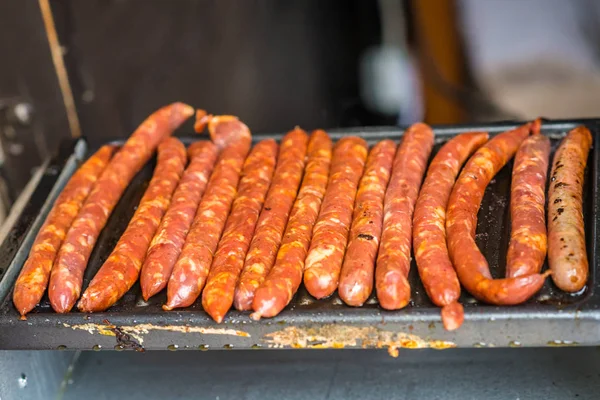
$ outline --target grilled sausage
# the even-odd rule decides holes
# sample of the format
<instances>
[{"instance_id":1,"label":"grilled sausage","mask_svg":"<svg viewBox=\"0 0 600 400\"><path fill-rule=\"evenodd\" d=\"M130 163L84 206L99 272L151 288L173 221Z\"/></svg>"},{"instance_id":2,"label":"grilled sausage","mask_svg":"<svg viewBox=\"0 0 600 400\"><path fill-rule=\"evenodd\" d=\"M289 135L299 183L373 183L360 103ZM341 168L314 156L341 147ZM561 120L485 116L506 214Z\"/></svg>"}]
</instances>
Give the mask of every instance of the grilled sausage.
<instances>
[{"instance_id":1,"label":"grilled sausage","mask_svg":"<svg viewBox=\"0 0 600 400\"><path fill-rule=\"evenodd\" d=\"M202 304L205 311L218 323L222 322L225 315L232 305L236 283L243 266L244 260L272 178L277 156L277 144L274 140L270 139L260 142L253 148L245 162L238 188L238 193L232 205L231 213L228 218L223 235L219 243L202 296Z\"/></svg>"},{"instance_id":2,"label":"grilled sausage","mask_svg":"<svg viewBox=\"0 0 600 400\"><path fill-rule=\"evenodd\" d=\"M151 243L141 271L140 282L143 296L146 301L151 297L165 288L175 263L180 253L211 174L217 157L217 147L210 141L201 141L192 144L188 150L190 162L183 175L178 186L173 195L172 200Z\"/></svg>"},{"instance_id":3,"label":"grilled sausage","mask_svg":"<svg viewBox=\"0 0 600 400\"><path fill-rule=\"evenodd\" d=\"M334 148L328 187L323 200L318 219L314 227L312 241L305 261L304 284L309 293L317 299L325 298L332 294L338 287L339 277L345 252L358 183L362 175L368 151L366 142L362 138L354 137L345 137L337 142Z\"/></svg>"},{"instance_id":4,"label":"grilled sausage","mask_svg":"<svg viewBox=\"0 0 600 400\"><path fill-rule=\"evenodd\" d=\"M181 103L174 103L156 111L143 122L114 156L98 180L94 188L86 200L68 232L59 251L50 279L49 292L50 303L56 312L63 313L70 311L80 295L84 272L91 252L101 231L122 194L131 180L150 158L161 141L169 135L193 114L194 110L189 106Z\"/></svg>"},{"instance_id":5,"label":"grilled sausage","mask_svg":"<svg viewBox=\"0 0 600 400\"><path fill-rule=\"evenodd\" d=\"M253 302L254 313L250 317L258 321L261 317L274 317L289 303L299 287L301 282L307 250L311 240L313 227L318 216L321 204L327 185L332 153L332 144L328 135L324 131L318 130L312 133L308 144L306 169L299 192L291 212L290 216L275 263L263 284L256 291Z\"/></svg>"},{"instance_id":6,"label":"grilled sausage","mask_svg":"<svg viewBox=\"0 0 600 400\"><path fill-rule=\"evenodd\" d=\"M438 152L430 164L416 204L413 220L413 244L415 259L421 279L429 297L435 305L442 307L442 319L444 326L448 331L456 329L462 324L464 317L462 307L458 302L460 294L460 284L449 257L446 242L446 233L445 226L446 208L449 196L460 168L470 155L488 139L487 133L464 133L448 141Z\"/></svg>"},{"instance_id":7,"label":"grilled sausage","mask_svg":"<svg viewBox=\"0 0 600 400\"><path fill-rule=\"evenodd\" d=\"M162 309L170 310L191 305L198 298L205 284L213 258L235 195L242 167L251 145L251 133L247 126L233 116L207 116L198 111L196 129L201 131L206 124L214 142L221 151L212 175L209 180L205 193L201 201L179 257L173 268L167 287L167 302Z\"/></svg>"},{"instance_id":8,"label":"grilled sausage","mask_svg":"<svg viewBox=\"0 0 600 400\"><path fill-rule=\"evenodd\" d=\"M447 208L446 229L449 254L460 281L467 291L481 301L498 305L513 305L525 301L541 288L547 274L532 274L513 278L493 279L486 260L479 250L475 241L477 215L486 187L490 181L515 153L523 140L529 135L531 123L498 135L477 150L464 167L451 193Z\"/></svg>"},{"instance_id":9,"label":"grilled sausage","mask_svg":"<svg viewBox=\"0 0 600 400\"><path fill-rule=\"evenodd\" d=\"M546 136L536 134L524 140L516 154L512 176L510 204L512 225L510 241L507 256L506 277L518 277L540 272L546 256L547 248L547 240L545 218L545 191L550 149L550 141Z\"/></svg>"},{"instance_id":10,"label":"grilled sausage","mask_svg":"<svg viewBox=\"0 0 600 400\"><path fill-rule=\"evenodd\" d=\"M548 207L549 263L554 283L561 289L568 292L577 292L584 288L587 281L589 270L586 249L582 206L584 175L589 151L592 144L592 136L587 128L581 126L574 129L564 138L554 156L551 173Z\"/></svg>"},{"instance_id":11,"label":"grilled sausage","mask_svg":"<svg viewBox=\"0 0 600 400\"><path fill-rule=\"evenodd\" d=\"M107 145L102 147L77 170L68 182L55 202L44 223L37 235L30 251L28 258L24 264L14 288L13 301L22 318L39 303L47 287L52 267L60 246L65 237L68 230L86 198L109 161L115 149L114 146Z\"/></svg>"},{"instance_id":12,"label":"grilled sausage","mask_svg":"<svg viewBox=\"0 0 600 400\"><path fill-rule=\"evenodd\" d=\"M96 312L106 310L119 300L133 285L138 279L141 267L152 239L170 202L171 197L184 170L187 160L185 147L178 139L170 137L165 139L158 147L158 159L154 174L130 222L110 255L96 274L78 303L78 308L83 312Z\"/></svg>"},{"instance_id":13,"label":"grilled sausage","mask_svg":"<svg viewBox=\"0 0 600 400\"><path fill-rule=\"evenodd\" d=\"M395 143L390 140L384 140L375 145L370 152L366 163L365 170L360 182L355 201L353 218L348 243L340 277L338 292L342 300L347 304L353 306L362 306L372 292L375 263L383 222L383 200L390 176L392 164L396 149Z\"/></svg>"},{"instance_id":14,"label":"grilled sausage","mask_svg":"<svg viewBox=\"0 0 600 400\"><path fill-rule=\"evenodd\" d=\"M394 159L392 173L384 201L384 220L380 248L376 266L376 290L380 306L389 310L404 308L410 300L410 286L407 278L410 267L410 255L412 236L412 220L413 212L429 156L433 146L434 134L430 127L420 122L411 126L405 133Z\"/></svg>"},{"instance_id":15,"label":"grilled sausage","mask_svg":"<svg viewBox=\"0 0 600 400\"><path fill-rule=\"evenodd\" d=\"M239 310L251 310L255 291L262 283L273 266L290 212L297 194L302 177L308 140L307 134L301 128L296 128L285 136L281 142L277 165L273 176L273 180L265 201L264 207L257 223L255 231L234 296L234 307Z\"/></svg>"}]
</instances>

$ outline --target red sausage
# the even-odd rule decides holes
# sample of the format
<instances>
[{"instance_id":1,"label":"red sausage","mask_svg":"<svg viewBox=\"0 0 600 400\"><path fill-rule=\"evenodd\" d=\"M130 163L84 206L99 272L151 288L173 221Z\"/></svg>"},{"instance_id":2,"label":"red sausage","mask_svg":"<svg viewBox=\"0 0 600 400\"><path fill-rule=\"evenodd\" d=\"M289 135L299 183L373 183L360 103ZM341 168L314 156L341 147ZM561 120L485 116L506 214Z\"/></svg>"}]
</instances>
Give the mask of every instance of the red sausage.
<instances>
[{"instance_id":1,"label":"red sausage","mask_svg":"<svg viewBox=\"0 0 600 400\"><path fill-rule=\"evenodd\" d=\"M108 163L115 149L114 146L107 145L102 147L77 170L66 185L56 200L43 225L38 233L30 251L29 256L24 265L16 282L13 295L13 301L22 318L39 303L47 287L52 267L60 246L69 228L100 175Z\"/></svg>"},{"instance_id":2,"label":"red sausage","mask_svg":"<svg viewBox=\"0 0 600 400\"><path fill-rule=\"evenodd\" d=\"M111 254L96 274L77 305L81 312L96 312L106 310L119 300L133 285L138 279L141 267L152 239L169 204L172 195L184 170L187 160L185 147L178 139L170 137L165 139L158 147L158 159L154 174L141 200L135 213Z\"/></svg>"},{"instance_id":3,"label":"red sausage","mask_svg":"<svg viewBox=\"0 0 600 400\"><path fill-rule=\"evenodd\" d=\"M223 235L219 243L202 296L202 304L205 311L218 323L222 322L225 315L232 305L236 283L241 272L246 254L273 175L275 166L278 146L274 140L270 139L260 142L253 148L245 162L237 194L232 206L231 213L228 218Z\"/></svg>"},{"instance_id":4,"label":"red sausage","mask_svg":"<svg viewBox=\"0 0 600 400\"><path fill-rule=\"evenodd\" d=\"M394 160L393 164L392 173L384 201L384 220L380 248L376 268L376 289L380 306L389 310L399 309L405 307L411 298L410 285L407 279L410 267L410 256L412 233L412 220L413 212L429 156L433 146L434 133L428 125L418 123L411 126L405 133Z\"/></svg>"},{"instance_id":5,"label":"red sausage","mask_svg":"<svg viewBox=\"0 0 600 400\"><path fill-rule=\"evenodd\" d=\"M308 136L302 129L297 128L290 132L282 139L278 159L271 186L267 195L264 206L256 226L256 230L248 251L242 272L234 296L234 306L239 310L251 310L255 291L262 283L273 266L290 212L297 194L303 172L308 141Z\"/></svg>"},{"instance_id":6,"label":"red sausage","mask_svg":"<svg viewBox=\"0 0 600 400\"><path fill-rule=\"evenodd\" d=\"M532 124L528 124L498 135L476 151L464 167L451 193L447 209L446 229L449 254L460 281L467 291L481 301L498 305L513 305L523 302L532 296L543 286L546 274L532 274L513 278L493 279L486 260L479 250L475 242L477 215L486 187L490 181L515 153L521 143L529 134Z\"/></svg>"},{"instance_id":7,"label":"red sausage","mask_svg":"<svg viewBox=\"0 0 600 400\"><path fill-rule=\"evenodd\" d=\"M304 284L309 293L314 297L318 299L330 296L337 288L346 247L358 183L362 175L368 151L366 142L362 138L354 137L345 137L337 142L334 148L328 187L324 197L318 218L313 230L313 234L310 247L305 261Z\"/></svg>"},{"instance_id":8,"label":"red sausage","mask_svg":"<svg viewBox=\"0 0 600 400\"><path fill-rule=\"evenodd\" d=\"M98 237L113 209L131 180L150 158L161 141L168 136L193 114L194 110L190 106L180 103L175 103L157 110L142 123L114 156L100 177L69 230L57 256L56 262L50 277L49 294L50 303L56 312L63 313L70 311L80 295L84 272L90 255Z\"/></svg>"},{"instance_id":9,"label":"red sausage","mask_svg":"<svg viewBox=\"0 0 600 400\"><path fill-rule=\"evenodd\" d=\"M200 121L197 120L196 128L201 130L207 123L211 137L221 151L203 197L201 201L179 257L173 268L167 287L167 302L162 309L169 310L176 308L186 307L194 303L200 294L206 281L213 258L235 195L242 167L251 145L251 133L247 126L233 116L204 116L199 112Z\"/></svg>"},{"instance_id":10,"label":"red sausage","mask_svg":"<svg viewBox=\"0 0 600 400\"><path fill-rule=\"evenodd\" d=\"M507 257L506 278L517 277L541 272L547 251L547 240L545 220L545 191L550 149L550 141L546 136L536 134L524 140L516 154L512 175L511 196L511 235Z\"/></svg>"},{"instance_id":11,"label":"red sausage","mask_svg":"<svg viewBox=\"0 0 600 400\"><path fill-rule=\"evenodd\" d=\"M175 263L181 251L188 232L214 166L217 156L217 148L212 142L206 141L192 143L188 150L190 162L183 175L178 186L173 195L172 200L151 243L141 271L140 282L143 296L146 301L151 297L165 288Z\"/></svg>"},{"instance_id":12,"label":"red sausage","mask_svg":"<svg viewBox=\"0 0 600 400\"><path fill-rule=\"evenodd\" d=\"M304 177L290 216L275 263L266 279L256 292L253 302L254 313L250 317L257 320L263 317L272 317L280 313L290 301L298 289L301 283L306 255L312 235L312 231L320 210L322 200L326 190L332 154L332 144L328 135L322 129L312 132L308 145L307 153L308 157Z\"/></svg>"},{"instance_id":13,"label":"red sausage","mask_svg":"<svg viewBox=\"0 0 600 400\"><path fill-rule=\"evenodd\" d=\"M475 150L488 140L488 133L464 133L448 141L437 153L430 165L416 204L413 220L413 244L415 259L421 279L429 297L435 305L442 307L442 319L444 326L447 330L457 329L461 325L464 318L462 307L458 302L461 290L459 281L448 254L445 225L446 209L451 190L462 165Z\"/></svg>"},{"instance_id":14,"label":"red sausage","mask_svg":"<svg viewBox=\"0 0 600 400\"><path fill-rule=\"evenodd\" d=\"M589 269L586 248L582 205L584 176L588 155L592 142L591 132L586 128L581 126L572 130L563 140L555 154L552 166L550 183L548 207L549 263L554 283L561 289L568 292L577 292L584 288L588 278Z\"/></svg>"},{"instance_id":15,"label":"red sausage","mask_svg":"<svg viewBox=\"0 0 600 400\"><path fill-rule=\"evenodd\" d=\"M390 176L392 164L396 149L395 143L390 140L384 140L375 145L371 150L366 163L365 170L360 182L354 207L354 212L348 245L343 263L338 290L341 299L347 304L353 306L362 306L372 292L375 263L383 222L383 200Z\"/></svg>"}]
</instances>

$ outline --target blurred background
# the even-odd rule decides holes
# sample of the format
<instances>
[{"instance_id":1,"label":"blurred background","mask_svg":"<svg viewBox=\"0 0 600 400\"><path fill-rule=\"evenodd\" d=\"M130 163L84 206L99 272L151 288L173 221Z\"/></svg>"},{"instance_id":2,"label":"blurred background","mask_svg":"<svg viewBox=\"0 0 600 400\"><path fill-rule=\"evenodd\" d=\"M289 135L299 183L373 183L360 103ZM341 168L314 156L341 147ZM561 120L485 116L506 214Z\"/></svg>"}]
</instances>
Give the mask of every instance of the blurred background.
<instances>
[{"instance_id":1,"label":"blurred background","mask_svg":"<svg viewBox=\"0 0 600 400\"><path fill-rule=\"evenodd\" d=\"M350 0L217 0L86 0L7 0L0 2L0 139L0 222L43 161L56 152L61 141L83 135L93 144L129 135L146 116L161 105L178 100L218 113L236 114L256 132L283 132L298 124L306 129L407 124L422 120L432 124L451 124L530 119L539 116L550 118L596 117L600 92L600 2L592 0L484 0L386 0L372 1Z\"/></svg>"}]
</instances>

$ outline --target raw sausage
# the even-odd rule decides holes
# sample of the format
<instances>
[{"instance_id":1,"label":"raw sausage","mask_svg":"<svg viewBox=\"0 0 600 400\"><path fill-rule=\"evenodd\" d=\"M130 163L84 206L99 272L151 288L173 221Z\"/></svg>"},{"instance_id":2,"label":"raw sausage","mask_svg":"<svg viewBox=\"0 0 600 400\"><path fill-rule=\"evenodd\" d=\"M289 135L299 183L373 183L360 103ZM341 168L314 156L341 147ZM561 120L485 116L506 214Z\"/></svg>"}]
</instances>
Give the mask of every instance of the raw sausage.
<instances>
[{"instance_id":1,"label":"raw sausage","mask_svg":"<svg viewBox=\"0 0 600 400\"><path fill-rule=\"evenodd\" d=\"M447 330L457 329L462 323L464 316L462 306L458 302L460 294L460 284L449 257L446 242L445 218L448 199L456 178L462 165L475 150L488 140L488 133L464 133L448 141L438 152L430 164L415 207L413 222L413 246L415 259L421 279L429 297L436 306L443 307L442 318L444 326Z\"/></svg>"},{"instance_id":2,"label":"raw sausage","mask_svg":"<svg viewBox=\"0 0 600 400\"><path fill-rule=\"evenodd\" d=\"M542 135L536 134L524 140L516 154L512 175L510 203L511 217L511 236L507 256L506 277L517 277L540 272L546 257L547 247L547 239L545 219L545 191L550 149L550 142L548 138Z\"/></svg>"},{"instance_id":3,"label":"raw sausage","mask_svg":"<svg viewBox=\"0 0 600 400\"><path fill-rule=\"evenodd\" d=\"M498 305L514 305L525 301L541 288L547 274L532 274L513 278L493 279L486 260L479 250L475 241L477 215L486 187L490 181L515 153L522 142L529 134L532 124L528 124L498 135L477 150L467 163L460 174L450 196L447 209L446 228L449 254L460 281L467 291L481 301Z\"/></svg>"},{"instance_id":4,"label":"raw sausage","mask_svg":"<svg viewBox=\"0 0 600 400\"><path fill-rule=\"evenodd\" d=\"M273 266L290 212L297 194L303 172L308 141L308 136L303 130L297 127L283 138L281 142L278 159L271 186L267 195L264 206L256 226L256 230L248 251L242 272L234 296L234 307L239 310L251 310L255 291L262 283Z\"/></svg>"},{"instance_id":5,"label":"raw sausage","mask_svg":"<svg viewBox=\"0 0 600 400\"><path fill-rule=\"evenodd\" d=\"M228 217L224 232L218 246L202 296L202 304L205 311L218 323L222 322L225 315L232 305L236 283L243 266L244 260L272 178L275 166L278 146L274 140L270 139L260 142L253 148L244 164L242 175L238 188L238 193L233 203L230 216Z\"/></svg>"},{"instance_id":6,"label":"raw sausage","mask_svg":"<svg viewBox=\"0 0 600 400\"><path fill-rule=\"evenodd\" d=\"M151 297L165 288L175 263L180 253L213 169L217 156L217 148L211 141L200 141L192 144L188 150L190 162L183 175L178 186L173 195L172 200L151 243L141 271L140 282L143 296L146 301Z\"/></svg>"},{"instance_id":7,"label":"raw sausage","mask_svg":"<svg viewBox=\"0 0 600 400\"><path fill-rule=\"evenodd\" d=\"M79 297L85 271L89 257L98 237L113 209L131 180L150 158L161 141L168 136L195 112L193 108L183 103L174 103L160 109L151 115L142 123L114 156L100 177L70 228L60 249L50 277L49 294L50 303L56 312L62 313L69 312Z\"/></svg>"},{"instance_id":8,"label":"raw sausage","mask_svg":"<svg viewBox=\"0 0 600 400\"><path fill-rule=\"evenodd\" d=\"M391 140L384 140L375 145L371 150L366 163L365 170L360 182L355 201L353 219L349 237L349 241L341 272L338 292L342 300L347 304L353 306L362 306L371 293L373 287L374 265L379 245L383 219L383 200L390 176L392 164L396 149L395 143Z\"/></svg>"},{"instance_id":9,"label":"raw sausage","mask_svg":"<svg viewBox=\"0 0 600 400\"><path fill-rule=\"evenodd\" d=\"M167 302L162 309L170 310L191 305L199 296L203 288L220 238L236 192L241 170L251 145L251 133L247 126L233 116L214 116L204 115L200 110L197 115L196 129L201 131L206 124L213 141L221 151L203 197L201 201L179 257L174 266L167 288Z\"/></svg>"},{"instance_id":10,"label":"raw sausage","mask_svg":"<svg viewBox=\"0 0 600 400\"><path fill-rule=\"evenodd\" d=\"M311 240L313 227L318 216L321 204L327 185L332 153L332 142L328 135L322 130L312 132L307 149L307 162L304 176L298 195L291 212L290 216L275 263L263 284L256 291L252 305L254 312L250 317L258 321L262 317L272 317L278 314L289 303L299 287L301 282L307 250Z\"/></svg>"},{"instance_id":11,"label":"raw sausage","mask_svg":"<svg viewBox=\"0 0 600 400\"><path fill-rule=\"evenodd\" d=\"M165 139L158 147L158 160L153 176L130 222L110 255L96 274L78 303L78 308L83 312L96 312L106 310L119 300L133 285L137 280L150 243L170 202L171 197L184 170L187 160L185 147L178 139L170 137Z\"/></svg>"},{"instance_id":12,"label":"raw sausage","mask_svg":"<svg viewBox=\"0 0 600 400\"><path fill-rule=\"evenodd\" d=\"M356 137L344 137L337 142L334 148L328 187L324 197L318 219L314 227L311 244L305 261L304 284L308 292L317 299L325 298L332 294L338 287L339 277L345 252L358 183L362 175L368 151L367 145L364 139Z\"/></svg>"},{"instance_id":13,"label":"raw sausage","mask_svg":"<svg viewBox=\"0 0 600 400\"><path fill-rule=\"evenodd\" d=\"M592 144L592 137L590 131L585 127L581 126L572 130L563 140L554 156L551 173L548 207L549 263L554 283L561 289L568 292L577 292L584 288L587 281L589 271L586 248L582 206L584 175L589 151Z\"/></svg>"},{"instance_id":14,"label":"raw sausage","mask_svg":"<svg viewBox=\"0 0 600 400\"><path fill-rule=\"evenodd\" d=\"M410 255L412 236L412 220L413 212L429 156L433 146L434 133L428 125L418 123L411 126L405 133L394 159L392 173L384 201L384 220L380 248L376 266L376 290L380 306L385 309L391 310L403 308L408 304L411 295L408 277L410 266Z\"/></svg>"},{"instance_id":15,"label":"raw sausage","mask_svg":"<svg viewBox=\"0 0 600 400\"><path fill-rule=\"evenodd\" d=\"M22 318L39 303L47 287L52 267L60 246L69 228L100 175L108 163L115 149L115 146L107 145L102 147L75 172L56 200L43 225L38 233L30 251L29 257L24 264L14 288L13 301Z\"/></svg>"}]
</instances>

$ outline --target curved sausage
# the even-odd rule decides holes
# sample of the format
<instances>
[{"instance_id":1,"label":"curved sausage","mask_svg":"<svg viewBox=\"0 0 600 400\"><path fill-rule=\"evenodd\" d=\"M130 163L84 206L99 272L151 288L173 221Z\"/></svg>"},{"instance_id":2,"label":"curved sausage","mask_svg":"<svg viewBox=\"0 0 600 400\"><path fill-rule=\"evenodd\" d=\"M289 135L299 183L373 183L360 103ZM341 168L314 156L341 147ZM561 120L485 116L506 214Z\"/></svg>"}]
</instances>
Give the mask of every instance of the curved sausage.
<instances>
[{"instance_id":1,"label":"curved sausage","mask_svg":"<svg viewBox=\"0 0 600 400\"><path fill-rule=\"evenodd\" d=\"M263 283L256 291L252 305L254 312L250 317L258 321L261 317L272 317L278 314L289 303L299 287L302 279L305 258L312 235L313 227L318 216L322 201L327 185L332 154L332 142L328 135L322 130L312 132L307 149L307 162L304 177L290 216L274 266Z\"/></svg>"},{"instance_id":2,"label":"curved sausage","mask_svg":"<svg viewBox=\"0 0 600 400\"><path fill-rule=\"evenodd\" d=\"M141 271L140 282L143 298L147 300L165 288L175 263L180 253L213 169L217 156L217 147L210 141L201 141L192 144L188 150L190 162L183 174L178 186L173 195L172 200L151 243Z\"/></svg>"},{"instance_id":3,"label":"curved sausage","mask_svg":"<svg viewBox=\"0 0 600 400\"><path fill-rule=\"evenodd\" d=\"M546 136L536 134L524 140L516 154L512 175L510 204L511 214L511 236L507 256L506 277L518 277L540 272L546 256L547 248L547 239L545 219L545 191L550 149L550 141Z\"/></svg>"},{"instance_id":4,"label":"curved sausage","mask_svg":"<svg viewBox=\"0 0 600 400\"><path fill-rule=\"evenodd\" d=\"M444 326L447 330L455 330L461 325L464 318L462 307L458 302L461 290L458 278L450 260L446 243L446 232L445 228L446 208L453 185L462 165L473 152L488 140L488 133L464 133L448 141L438 152L430 164L416 203L413 220L413 246L415 259L421 279L429 297L436 306L443 307L442 318Z\"/></svg>"},{"instance_id":5,"label":"curved sausage","mask_svg":"<svg viewBox=\"0 0 600 400\"><path fill-rule=\"evenodd\" d=\"M434 133L428 125L418 123L411 126L405 133L394 160L392 173L384 201L384 220L380 248L376 266L376 289L380 307L390 310L404 308L410 300L410 285L407 279L410 267L410 255L412 236L412 220L413 212L429 156L433 146Z\"/></svg>"},{"instance_id":6,"label":"curved sausage","mask_svg":"<svg viewBox=\"0 0 600 400\"><path fill-rule=\"evenodd\" d=\"M242 272L235 291L234 300L234 307L239 310L251 310L255 291L263 282L273 265L301 180L304 167L308 138L307 134L301 128L296 128L285 136L281 142L278 159L271 186L268 191L264 206L256 226L256 230L248 251Z\"/></svg>"},{"instance_id":7,"label":"curved sausage","mask_svg":"<svg viewBox=\"0 0 600 400\"><path fill-rule=\"evenodd\" d=\"M493 279L486 260L479 250L475 241L477 215L486 187L490 181L515 153L523 140L529 135L531 123L513 130L499 134L477 150L467 163L460 174L450 196L447 209L446 228L449 254L460 281L467 291L481 301L498 305L514 305L525 301L541 288L547 274L532 274L513 278Z\"/></svg>"},{"instance_id":8,"label":"curved sausage","mask_svg":"<svg viewBox=\"0 0 600 400\"><path fill-rule=\"evenodd\" d=\"M396 144L391 140L384 140L375 145L370 151L357 193L348 244L342 267L338 289L339 297L347 304L353 306L362 306L372 292L375 263L383 222L383 201L390 176L392 164L396 150Z\"/></svg>"},{"instance_id":9,"label":"curved sausage","mask_svg":"<svg viewBox=\"0 0 600 400\"><path fill-rule=\"evenodd\" d=\"M548 207L549 263L554 283L562 290L569 292L576 292L582 289L587 281L589 271L586 248L582 206L584 175L589 151L592 144L592 137L590 131L586 128L581 126L574 129L564 138L554 156L551 173Z\"/></svg>"},{"instance_id":10,"label":"curved sausage","mask_svg":"<svg viewBox=\"0 0 600 400\"><path fill-rule=\"evenodd\" d=\"M358 183L362 175L368 151L368 147L364 139L356 137L344 137L338 141L334 147L328 186L323 201L317 221L314 227L311 243L305 262L304 279L304 284L308 292L314 297L318 299L330 296L338 287L340 273L346 248Z\"/></svg>"},{"instance_id":11,"label":"curved sausage","mask_svg":"<svg viewBox=\"0 0 600 400\"><path fill-rule=\"evenodd\" d=\"M198 298L205 284L213 258L235 195L237 186L239 182L241 170L251 145L251 133L247 126L233 116L204 116L199 112L202 124L197 121L196 128L201 129L207 124L211 137L218 147L222 149L199 206L181 252L175 264L167 286L167 302L162 309L170 310L191 305Z\"/></svg>"},{"instance_id":12,"label":"curved sausage","mask_svg":"<svg viewBox=\"0 0 600 400\"><path fill-rule=\"evenodd\" d=\"M22 318L39 303L47 287L52 267L60 246L69 228L100 175L108 163L115 149L115 146L107 145L102 147L79 168L70 179L55 202L37 236L16 282L13 295L13 301Z\"/></svg>"},{"instance_id":13,"label":"curved sausage","mask_svg":"<svg viewBox=\"0 0 600 400\"><path fill-rule=\"evenodd\" d=\"M202 296L202 304L205 311L218 323L222 322L225 315L232 305L236 283L243 266L244 260L272 178L276 161L278 144L273 140L269 139L260 142L253 148L245 162L238 188L238 193L233 203L225 228L223 235L218 245Z\"/></svg>"},{"instance_id":14,"label":"curved sausage","mask_svg":"<svg viewBox=\"0 0 600 400\"><path fill-rule=\"evenodd\" d=\"M158 160L153 176L130 222L112 252L92 280L78 303L79 310L83 312L96 312L106 310L119 300L133 285L138 279L141 267L152 239L170 202L171 197L184 170L187 160L185 147L178 139L170 137L165 139L158 147Z\"/></svg>"},{"instance_id":15,"label":"curved sausage","mask_svg":"<svg viewBox=\"0 0 600 400\"><path fill-rule=\"evenodd\" d=\"M151 115L142 123L114 156L100 177L69 230L57 256L56 262L50 277L49 294L50 303L56 312L62 313L69 312L79 297L87 262L98 237L113 209L131 180L150 158L161 141L168 136L195 112L193 108L183 103L174 103L160 109Z\"/></svg>"}]
</instances>

